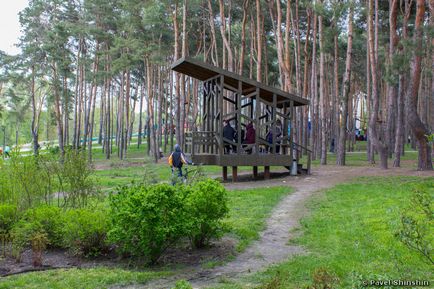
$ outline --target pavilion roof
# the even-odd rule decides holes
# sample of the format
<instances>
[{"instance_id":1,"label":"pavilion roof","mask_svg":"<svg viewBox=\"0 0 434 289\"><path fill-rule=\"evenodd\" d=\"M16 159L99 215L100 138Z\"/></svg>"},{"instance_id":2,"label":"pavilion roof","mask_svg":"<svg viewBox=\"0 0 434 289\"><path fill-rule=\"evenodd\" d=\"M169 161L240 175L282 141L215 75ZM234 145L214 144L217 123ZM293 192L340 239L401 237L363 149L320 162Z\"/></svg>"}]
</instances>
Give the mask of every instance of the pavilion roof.
<instances>
[{"instance_id":1,"label":"pavilion roof","mask_svg":"<svg viewBox=\"0 0 434 289\"><path fill-rule=\"evenodd\" d=\"M172 64L171 69L178 72L192 77L199 80L204 81L219 75L224 75L225 88L234 91L236 90L230 88L238 88L238 82L241 80L243 95L247 95L259 88L260 93L260 97L271 103L273 99L273 94L277 94L277 102L281 107L283 104L288 105L291 100L294 101L294 106L309 105L309 100L301 97L297 94L292 92L286 92L271 86L263 85L265 84L259 82L237 74L223 69L189 57L181 58Z\"/></svg>"}]
</instances>

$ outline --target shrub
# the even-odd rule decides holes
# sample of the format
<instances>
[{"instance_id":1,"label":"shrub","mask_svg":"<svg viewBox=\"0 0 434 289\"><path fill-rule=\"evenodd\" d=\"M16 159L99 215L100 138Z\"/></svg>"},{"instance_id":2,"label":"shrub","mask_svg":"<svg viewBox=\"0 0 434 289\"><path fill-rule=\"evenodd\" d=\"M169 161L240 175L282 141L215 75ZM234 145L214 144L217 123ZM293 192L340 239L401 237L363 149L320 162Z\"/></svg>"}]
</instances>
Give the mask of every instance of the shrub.
<instances>
[{"instance_id":1,"label":"shrub","mask_svg":"<svg viewBox=\"0 0 434 289\"><path fill-rule=\"evenodd\" d=\"M88 161L87 156L84 150L79 150L67 149L65 152L62 169L59 177L62 183L62 190L68 192L64 196L64 207L79 208L86 207L89 197L99 196L99 191L96 185L96 182L93 176L94 170L92 166Z\"/></svg>"},{"instance_id":2,"label":"shrub","mask_svg":"<svg viewBox=\"0 0 434 289\"><path fill-rule=\"evenodd\" d=\"M188 215L187 219L188 223L188 234L192 245L198 248L206 246L211 238L216 238L220 237L224 231L222 220L228 212L227 201L227 196L225 188L218 182L214 180L204 180L196 183L187 190L187 194L185 202L186 211Z\"/></svg>"},{"instance_id":3,"label":"shrub","mask_svg":"<svg viewBox=\"0 0 434 289\"><path fill-rule=\"evenodd\" d=\"M79 209L71 209L73 210L66 211L63 218L63 227L62 231L63 237L63 247L69 249L73 255L87 256L96 256L108 251L108 246L106 242L106 238L109 225L106 212L101 210Z\"/></svg>"},{"instance_id":4,"label":"shrub","mask_svg":"<svg viewBox=\"0 0 434 289\"><path fill-rule=\"evenodd\" d=\"M43 251L45 250L47 245L49 242L48 238L46 233L38 232L34 234L33 235L31 239L32 253L33 253L32 260L33 266L38 267L42 266L43 255Z\"/></svg>"},{"instance_id":5,"label":"shrub","mask_svg":"<svg viewBox=\"0 0 434 289\"><path fill-rule=\"evenodd\" d=\"M1 183L0 188L0 201L7 203L16 205L19 211L36 206L42 203L49 203L52 198L52 193L54 190L50 178L48 177L45 164L46 158L42 156L23 156L18 151L12 153L10 160L2 166L0 176Z\"/></svg>"},{"instance_id":6,"label":"shrub","mask_svg":"<svg viewBox=\"0 0 434 289\"><path fill-rule=\"evenodd\" d=\"M7 204L4 204L0 205L0 233L8 233L12 226L17 220L17 207L14 205Z\"/></svg>"},{"instance_id":7,"label":"shrub","mask_svg":"<svg viewBox=\"0 0 434 289\"><path fill-rule=\"evenodd\" d=\"M162 253L182 236L185 230L184 228L185 214L182 204L183 200L183 196L178 189L167 184L158 184L149 186L137 185L120 188L117 194L110 195L110 201L112 224L112 228L109 233L110 240L118 244L121 251L132 255L143 255L148 258L149 262L153 263L157 262Z\"/></svg>"},{"instance_id":8,"label":"shrub","mask_svg":"<svg viewBox=\"0 0 434 289\"><path fill-rule=\"evenodd\" d=\"M434 207L433 198L428 191L427 187L420 185L413 189L412 196L410 200L410 205L401 214L401 226L399 230L395 235L406 247L413 251L418 253L430 264L434 264L434 258L432 245L434 242L434 237L432 233L434 228Z\"/></svg>"},{"instance_id":9,"label":"shrub","mask_svg":"<svg viewBox=\"0 0 434 289\"><path fill-rule=\"evenodd\" d=\"M30 247L32 239L39 234L45 234L43 227L40 222L36 221L31 221L21 220L13 226L11 230L12 244L12 253L15 258L19 261L21 259L21 255L25 248Z\"/></svg>"},{"instance_id":10,"label":"shrub","mask_svg":"<svg viewBox=\"0 0 434 289\"><path fill-rule=\"evenodd\" d=\"M62 211L58 207L52 206L48 206L44 205L30 210L28 210L23 214L22 221L31 222L38 222L42 227L49 241L50 245L57 247L61 247L62 243L62 238L63 234L62 229L63 225L62 216Z\"/></svg>"},{"instance_id":11,"label":"shrub","mask_svg":"<svg viewBox=\"0 0 434 289\"><path fill-rule=\"evenodd\" d=\"M177 281L175 285L176 286L171 289L193 289L193 288L189 282L183 279L178 281Z\"/></svg>"},{"instance_id":12,"label":"shrub","mask_svg":"<svg viewBox=\"0 0 434 289\"><path fill-rule=\"evenodd\" d=\"M42 252L48 244L49 244L55 247L61 247L62 243L62 236L63 234L62 229L63 225L62 218L62 212L59 208L52 206L42 206L36 208L27 210L22 216L20 220L12 227L11 232L13 251L13 255L18 259L25 248L31 247L35 249L34 252L35 256L41 256L37 258L42 258Z\"/></svg>"}]
</instances>

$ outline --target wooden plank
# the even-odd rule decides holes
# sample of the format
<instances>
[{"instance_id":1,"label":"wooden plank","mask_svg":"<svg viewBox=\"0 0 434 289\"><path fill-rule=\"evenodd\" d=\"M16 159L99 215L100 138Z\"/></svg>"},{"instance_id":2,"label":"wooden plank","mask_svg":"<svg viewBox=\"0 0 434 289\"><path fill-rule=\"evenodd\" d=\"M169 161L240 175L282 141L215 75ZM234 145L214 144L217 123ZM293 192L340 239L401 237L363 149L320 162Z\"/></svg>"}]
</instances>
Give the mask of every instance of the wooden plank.
<instances>
[{"instance_id":1,"label":"wooden plank","mask_svg":"<svg viewBox=\"0 0 434 289\"><path fill-rule=\"evenodd\" d=\"M232 169L232 182L236 182L237 180L237 166L233 166Z\"/></svg>"},{"instance_id":2,"label":"wooden plank","mask_svg":"<svg viewBox=\"0 0 434 289\"><path fill-rule=\"evenodd\" d=\"M249 102L244 104L240 107L244 108L248 106L253 106L253 101L251 101Z\"/></svg>"},{"instance_id":3,"label":"wooden plank","mask_svg":"<svg viewBox=\"0 0 434 289\"><path fill-rule=\"evenodd\" d=\"M260 92L258 87L257 86L256 91L257 94L255 102L256 107L255 116L255 127L256 131L255 136L255 154L259 154L259 145L258 147L259 132L258 130L260 121L259 119L260 109L259 92Z\"/></svg>"},{"instance_id":4,"label":"wooden plank","mask_svg":"<svg viewBox=\"0 0 434 289\"><path fill-rule=\"evenodd\" d=\"M223 114L223 90L224 80L225 78L223 74L220 74L220 81L219 85L220 89L218 100L218 109L221 113L222 116ZM220 139L223 140L223 123L222 121L219 121L218 128ZM224 146L223 141L219 144L219 155L223 155L224 153Z\"/></svg>"},{"instance_id":5,"label":"wooden plank","mask_svg":"<svg viewBox=\"0 0 434 289\"><path fill-rule=\"evenodd\" d=\"M226 83L224 84L224 88L234 92L238 91L237 90L236 88Z\"/></svg>"},{"instance_id":6,"label":"wooden plank","mask_svg":"<svg viewBox=\"0 0 434 289\"><path fill-rule=\"evenodd\" d=\"M272 139L272 153L275 154L276 152L276 114L277 102L277 98L276 94L273 94L273 104L271 114L271 119L272 125L271 123Z\"/></svg>"},{"instance_id":7,"label":"wooden plank","mask_svg":"<svg viewBox=\"0 0 434 289\"><path fill-rule=\"evenodd\" d=\"M223 97L223 99L233 104L236 104L236 102L231 99L227 97Z\"/></svg>"},{"instance_id":8,"label":"wooden plank","mask_svg":"<svg viewBox=\"0 0 434 289\"><path fill-rule=\"evenodd\" d=\"M264 179L270 179L270 167L268 166L264 166Z\"/></svg>"},{"instance_id":9,"label":"wooden plank","mask_svg":"<svg viewBox=\"0 0 434 289\"><path fill-rule=\"evenodd\" d=\"M293 102L292 100L290 103L290 118L289 122L290 128L289 143L292 144L293 142L294 122L293 124L294 107ZM294 158L294 154L292 147L289 148L290 152L291 163L292 165L292 161Z\"/></svg>"}]
</instances>

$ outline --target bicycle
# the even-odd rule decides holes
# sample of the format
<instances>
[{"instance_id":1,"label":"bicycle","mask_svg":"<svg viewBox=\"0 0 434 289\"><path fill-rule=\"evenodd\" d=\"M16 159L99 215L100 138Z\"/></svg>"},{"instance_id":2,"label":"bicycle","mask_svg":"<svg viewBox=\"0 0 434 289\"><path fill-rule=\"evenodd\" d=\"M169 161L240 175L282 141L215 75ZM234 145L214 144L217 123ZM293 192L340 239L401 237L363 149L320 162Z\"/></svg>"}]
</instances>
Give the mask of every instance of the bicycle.
<instances>
[{"instance_id":1,"label":"bicycle","mask_svg":"<svg viewBox=\"0 0 434 289\"><path fill-rule=\"evenodd\" d=\"M172 183L174 186L177 182L181 182L184 184L188 184L190 183L199 177L202 176L202 173L199 165L195 168L191 168L190 166L185 166L182 170L182 175L180 176L174 174L177 174L177 168L173 169L172 167ZM191 165L196 165L192 163Z\"/></svg>"}]
</instances>

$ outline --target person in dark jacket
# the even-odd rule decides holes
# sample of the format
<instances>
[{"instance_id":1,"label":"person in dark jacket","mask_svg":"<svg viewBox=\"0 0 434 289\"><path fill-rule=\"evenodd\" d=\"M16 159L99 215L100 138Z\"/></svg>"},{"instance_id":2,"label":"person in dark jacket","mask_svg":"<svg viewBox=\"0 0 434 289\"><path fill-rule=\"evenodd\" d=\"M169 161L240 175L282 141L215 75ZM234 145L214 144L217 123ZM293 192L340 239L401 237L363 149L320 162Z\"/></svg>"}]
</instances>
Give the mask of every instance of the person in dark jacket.
<instances>
[{"instance_id":1,"label":"person in dark jacket","mask_svg":"<svg viewBox=\"0 0 434 289\"><path fill-rule=\"evenodd\" d=\"M223 131L223 137L231 141L233 141L235 140L236 132L232 127L228 121L224 121L223 124L224 124ZM226 141L225 140L224 145L225 154L229 154L231 149L232 145Z\"/></svg>"},{"instance_id":2,"label":"person in dark jacket","mask_svg":"<svg viewBox=\"0 0 434 289\"><path fill-rule=\"evenodd\" d=\"M183 152L182 153L181 148L177 143L174 148L175 150L171 154L168 159L168 162L171 167L172 171L173 175L177 169L178 172L178 177L182 177L182 166L185 164L191 164L185 156Z\"/></svg>"},{"instance_id":3,"label":"person in dark jacket","mask_svg":"<svg viewBox=\"0 0 434 289\"><path fill-rule=\"evenodd\" d=\"M255 140L256 132L252 122L251 122L247 125L246 130L246 137L243 143L246 144L254 144L255 142ZM250 154L252 153L252 149L250 148L245 150L248 151L246 152Z\"/></svg>"}]
</instances>

